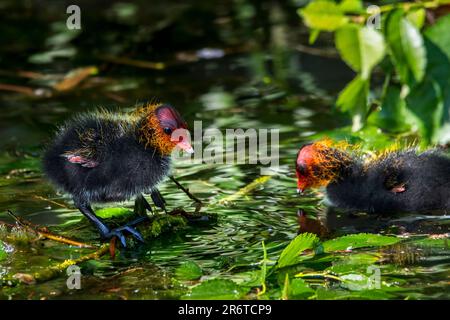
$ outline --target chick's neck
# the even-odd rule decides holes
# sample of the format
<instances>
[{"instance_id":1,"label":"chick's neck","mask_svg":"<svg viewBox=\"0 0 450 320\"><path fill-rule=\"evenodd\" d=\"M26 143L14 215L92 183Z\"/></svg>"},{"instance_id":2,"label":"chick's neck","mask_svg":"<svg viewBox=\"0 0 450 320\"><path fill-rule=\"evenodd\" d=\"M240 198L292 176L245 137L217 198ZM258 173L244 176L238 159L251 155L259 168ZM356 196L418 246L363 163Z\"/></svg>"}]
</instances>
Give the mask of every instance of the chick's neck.
<instances>
[{"instance_id":1,"label":"chick's neck","mask_svg":"<svg viewBox=\"0 0 450 320\"><path fill-rule=\"evenodd\" d=\"M312 175L316 185L319 186L326 186L330 183L334 182L349 175L357 167L359 167L359 163L345 151L333 148L318 149L315 154L315 164L312 168Z\"/></svg>"},{"instance_id":2,"label":"chick's neck","mask_svg":"<svg viewBox=\"0 0 450 320\"><path fill-rule=\"evenodd\" d=\"M147 113L140 117L136 122L135 129L137 138L140 144L141 144L147 149L153 148L154 149L163 156L168 156L172 151L174 147L169 137L165 134L160 126L160 123L154 111L152 111Z\"/></svg>"}]
</instances>

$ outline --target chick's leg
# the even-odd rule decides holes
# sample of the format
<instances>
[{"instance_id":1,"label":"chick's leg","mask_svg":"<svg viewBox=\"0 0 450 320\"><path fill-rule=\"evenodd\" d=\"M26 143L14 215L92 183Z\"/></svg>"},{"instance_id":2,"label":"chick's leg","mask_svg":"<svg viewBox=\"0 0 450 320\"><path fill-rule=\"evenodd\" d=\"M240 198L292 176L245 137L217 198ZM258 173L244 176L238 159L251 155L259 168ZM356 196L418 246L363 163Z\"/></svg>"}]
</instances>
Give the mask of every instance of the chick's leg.
<instances>
[{"instance_id":1,"label":"chick's leg","mask_svg":"<svg viewBox=\"0 0 450 320\"><path fill-rule=\"evenodd\" d=\"M138 194L135 199L134 210L135 215L143 217L147 217L147 215L146 210L147 210L151 213L153 213L152 207L151 206L142 194Z\"/></svg>"},{"instance_id":2,"label":"chick's leg","mask_svg":"<svg viewBox=\"0 0 450 320\"><path fill-rule=\"evenodd\" d=\"M166 207L165 206L166 202L162 195L161 194L158 189L154 189L151 194L151 197L155 205L163 210L164 210L165 213L167 213Z\"/></svg>"},{"instance_id":3,"label":"chick's leg","mask_svg":"<svg viewBox=\"0 0 450 320\"><path fill-rule=\"evenodd\" d=\"M119 239L123 247L126 247L126 241L124 231L126 231L139 241L144 242L142 235L133 227L149 218L145 217L140 217L124 225L117 228L113 229L108 228L102 219L96 216L89 203L84 201L79 201L75 200L75 204L82 214L86 216L90 222L94 224L99 231L101 237L105 239L109 239L115 236Z\"/></svg>"},{"instance_id":4,"label":"chick's leg","mask_svg":"<svg viewBox=\"0 0 450 320\"><path fill-rule=\"evenodd\" d=\"M75 200L75 205L86 218L98 229L100 233L103 238L107 238L106 237L110 230L109 229L101 218L97 217L90 205L90 204L84 201Z\"/></svg>"}]
</instances>

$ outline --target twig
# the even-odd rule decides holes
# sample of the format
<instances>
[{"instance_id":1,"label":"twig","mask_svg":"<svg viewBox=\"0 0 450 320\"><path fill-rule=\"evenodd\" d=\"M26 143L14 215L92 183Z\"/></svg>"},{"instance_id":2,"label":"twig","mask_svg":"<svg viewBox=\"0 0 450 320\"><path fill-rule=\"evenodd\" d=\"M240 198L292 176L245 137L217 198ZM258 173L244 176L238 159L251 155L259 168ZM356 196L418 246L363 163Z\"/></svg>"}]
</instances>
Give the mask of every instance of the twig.
<instances>
[{"instance_id":1,"label":"twig","mask_svg":"<svg viewBox=\"0 0 450 320\"><path fill-rule=\"evenodd\" d=\"M109 245L109 251L111 259L114 259L116 254L116 249L117 237L115 236L111 238Z\"/></svg>"},{"instance_id":2,"label":"twig","mask_svg":"<svg viewBox=\"0 0 450 320\"><path fill-rule=\"evenodd\" d=\"M119 57L104 55L100 55L99 58L106 61L117 64L120 64L132 66L140 68L144 68L148 69L159 70L165 69L166 65L162 62L153 62L141 60L133 59L123 57Z\"/></svg>"},{"instance_id":3,"label":"twig","mask_svg":"<svg viewBox=\"0 0 450 320\"><path fill-rule=\"evenodd\" d=\"M45 268L35 273L17 273L13 275L7 275L0 278L0 287L3 286L13 287L22 284L30 284L30 285L51 280L57 277L71 265L79 264L86 261L98 259L109 252L115 255L115 243L111 249L112 242L116 241L114 237L109 244L104 244L94 252L83 256L77 259L70 259L51 267ZM183 217L173 217L169 215L156 215L151 221L150 226L146 223L138 226L140 232L141 232L145 239L153 238L169 230L172 230L177 227L185 225L187 220ZM29 230L34 231L38 234L42 234L42 232L32 229L28 224L28 223L10 211L8 213L16 220L19 225ZM59 241L66 238L54 235L56 241L72 244L65 241ZM80 243L86 247L88 245Z\"/></svg>"},{"instance_id":4,"label":"twig","mask_svg":"<svg viewBox=\"0 0 450 320\"><path fill-rule=\"evenodd\" d=\"M38 234L43 237L47 239L62 243L75 246L82 248L95 248L95 246L66 238L59 235L52 234L47 232L39 231L37 231Z\"/></svg>"},{"instance_id":5,"label":"twig","mask_svg":"<svg viewBox=\"0 0 450 320\"><path fill-rule=\"evenodd\" d=\"M90 76L98 73L97 67L93 66L87 66L89 67L78 68L80 69L73 70L64 77L64 79L54 85L53 84L53 88L58 91L68 91L74 89L84 80Z\"/></svg>"},{"instance_id":6,"label":"twig","mask_svg":"<svg viewBox=\"0 0 450 320\"><path fill-rule=\"evenodd\" d=\"M14 214L11 210L7 210L8 215L10 215L20 226L24 227L28 227L22 220L21 218Z\"/></svg>"},{"instance_id":7,"label":"twig","mask_svg":"<svg viewBox=\"0 0 450 320\"><path fill-rule=\"evenodd\" d=\"M21 226L35 233L41 237L58 242L75 246L82 248L95 248L95 246L74 240L58 235L53 234L49 232L45 229L35 225L14 214L11 210L7 210L7 213Z\"/></svg>"},{"instance_id":8,"label":"twig","mask_svg":"<svg viewBox=\"0 0 450 320\"><path fill-rule=\"evenodd\" d=\"M16 278L16 281L12 281L11 284L7 283L7 285L12 286L18 283L33 284L44 282L55 278L65 271L68 267L72 265L76 265L89 260L96 260L104 255L109 252L109 245L104 243L98 250L94 252L80 257L76 259L69 259L65 261L54 266L49 267L37 272L30 274L16 273L12 278L7 280L10 281ZM2 281L5 282L5 280Z\"/></svg>"},{"instance_id":9,"label":"twig","mask_svg":"<svg viewBox=\"0 0 450 320\"><path fill-rule=\"evenodd\" d=\"M315 278L318 277L331 279L336 280L341 282L345 282L345 280L333 275L321 273L299 273L294 276L296 277L302 278L307 277L311 277Z\"/></svg>"},{"instance_id":10,"label":"twig","mask_svg":"<svg viewBox=\"0 0 450 320\"><path fill-rule=\"evenodd\" d=\"M305 53L312 55L329 58L339 58L339 55L337 51L333 48L319 48L311 47L300 44L298 44L295 48L296 50L300 52Z\"/></svg>"},{"instance_id":11,"label":"twig","mask_svg":"<svg viewBox=\"0 0 450 320\"><path fill-rule=\"evenodd\" d=\"M53 204L63 208L70 209L65 205L60 203L46 198L42 196L34 195L33 197L40 200L46 201Z\"/></svg>"},{"instance_id":12,"label":"twig","mask_svg":"<svg viewBox=\"0 0 450 320\"><path fill-rule=\"evenodd\" d=\"M203 205L202 201L189 192L189 189L184 188L173 176L169 176L170 179L176 184L178 188L182 190L189 198L197 203L196 209L195 211L196 213L200 211L200 210Z\"/></svg>"},{"instance_id":13,"label":"twig","mask_svg":"<svg viewBox=\"0 0 450 320\"><path fill-rule=\"evenodd\" d=\"M36 96L34 89L30 87L20 86L8 84L0 83L0 90L9 91L25 94L29 96Z\"/></svg>"},{"instance_id":14,"label":"twig","mask_svg":"<svg viewBox=\"0 0 450 320\"><path fill-rule=\"evenodd\" d=\"M14 71L4 70L0 70L0 75L3 75L15 77L20 77L32 79L38 79L46 77L44 74L31 71L20 70Z\"/></svg>"},{"instance_id":15,"label":"twig","mask_svg":"<svg viewBox=\"0 0 450 320\"><path fill-rule=\"evenodd\" d=\"M270 180L271 176L261 176L253 181L249 184L239 190L235 193L231 195L221 199L218 202L218 204L225 204L232 201L236 200L241 197L246 195L252 191L259 186L264 184L269 180Z\"/></svg>"}]
</instances>

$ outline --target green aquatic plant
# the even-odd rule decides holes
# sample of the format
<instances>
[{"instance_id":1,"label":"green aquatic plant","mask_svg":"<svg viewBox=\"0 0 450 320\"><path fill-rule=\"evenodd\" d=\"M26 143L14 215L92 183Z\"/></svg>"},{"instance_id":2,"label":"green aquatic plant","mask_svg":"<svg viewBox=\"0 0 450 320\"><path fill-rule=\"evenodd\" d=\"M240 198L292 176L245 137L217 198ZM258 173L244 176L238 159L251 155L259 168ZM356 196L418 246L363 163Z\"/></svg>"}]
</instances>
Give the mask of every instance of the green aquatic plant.
<instances>
[{"instance_id":1,"label":"green aquatic plant","mask_svg":"<svg viewBox=\"0 0 450 320\"><path fill-rule=\"evenodd\" d=\"M380 299L392 298L403 291L397 286L398 282L382 278L381 270L386 267L380 264L383 253L367 253L360 249L369 248L389 248L403 240L397 237L363 233L345 236L322 242L316 235L304 232L293 239L283 250L276 261L269 260L264 244L262 249L264 258L258 264L260 269L255 270L253 266L246 266L253 270L248 272L234 274L230 274L227 279L220 277L203 281L193 286L183 298L188 299L238 299L242 298L259 299Z\"/></svg>"},{"instance_id":2,"label":"green aquatic plant","mask_svg":"<svg viewBox=\"0 0 450 320\"><path fill-rule=\"evenodd\" d=\"M423 145L434 143L447 143L450 139L449 133L450 123L450 58L449 45L450 14L441 17L431 24L425 24L425 10L432 10L449 4L448 0L404 2L364 8L362 0L336 2L332 1L314 0L298 11L304 22L311 30L310 43L314 42L321 32L333 32L335 45L343 61L358 74L341 92L335 104L342 111L351 115L353 121L352 130L358 131L369 125L377 126L388 132L418 132ZM376 85L372 87L371 81L376 71L376 77L384 75L384 85L381 91L376 91Z\"/></svg>"}]
</instances>

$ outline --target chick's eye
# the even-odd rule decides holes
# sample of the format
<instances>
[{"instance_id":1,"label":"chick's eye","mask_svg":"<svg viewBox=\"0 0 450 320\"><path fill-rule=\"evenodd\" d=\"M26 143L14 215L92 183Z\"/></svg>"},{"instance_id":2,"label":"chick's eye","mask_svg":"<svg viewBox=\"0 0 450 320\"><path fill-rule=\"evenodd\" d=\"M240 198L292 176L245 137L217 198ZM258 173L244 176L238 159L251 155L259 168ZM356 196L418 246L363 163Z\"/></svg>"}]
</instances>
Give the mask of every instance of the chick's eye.
<instances>
[{"instance_id":1,"label":"chick's eye","mask_svg":"<svg viewBox=\"0 0 450 320\"><path fill-rule=\"evenodd\" d=\"M165 133L169 135L172 133L172 129L168 127L166 127L163 129L164 133Z\"/></svg>"},{"instance_id":2,"label":"chick's eye","mask_svg":"<svg viewBox=\"0 0 450 320\"><path fill-rule=\"evenodd\" d=\"M302 165L297 165L297 170L300 174L305 175L307 170L306 171L306 166Z\"/></svg>"}]
</instances>

